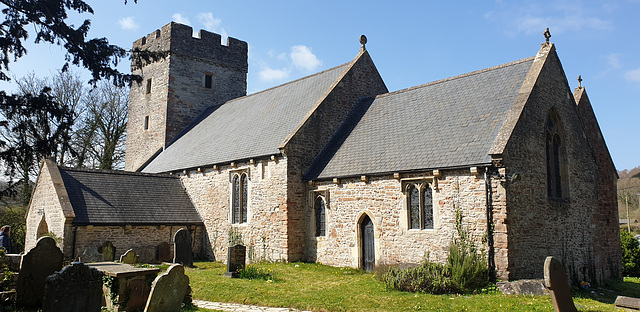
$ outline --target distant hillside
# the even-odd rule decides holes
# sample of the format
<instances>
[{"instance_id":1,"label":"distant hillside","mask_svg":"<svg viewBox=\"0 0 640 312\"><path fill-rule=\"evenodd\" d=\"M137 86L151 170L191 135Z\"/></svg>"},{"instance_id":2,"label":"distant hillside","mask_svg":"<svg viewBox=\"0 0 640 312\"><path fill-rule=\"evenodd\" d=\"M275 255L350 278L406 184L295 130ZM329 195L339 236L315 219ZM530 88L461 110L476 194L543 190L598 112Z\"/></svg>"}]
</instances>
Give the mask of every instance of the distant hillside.
<instances>
[{"instance_id":1,"label":"distant hillside","mask_svg":"<svg viewBox=\"0 0 640 312\"><path fill-rule=\"evenodd\" d=\"M640 208L639 204L640 196L640 167L633 168L635 169L618 171L619 176L618 185L618 199L619 215L621 219L627 219L627 204L629 209L629 218L638 220L640 222ZM636 226L640 227L640 223Z\"/></svg>"}]
</instances>

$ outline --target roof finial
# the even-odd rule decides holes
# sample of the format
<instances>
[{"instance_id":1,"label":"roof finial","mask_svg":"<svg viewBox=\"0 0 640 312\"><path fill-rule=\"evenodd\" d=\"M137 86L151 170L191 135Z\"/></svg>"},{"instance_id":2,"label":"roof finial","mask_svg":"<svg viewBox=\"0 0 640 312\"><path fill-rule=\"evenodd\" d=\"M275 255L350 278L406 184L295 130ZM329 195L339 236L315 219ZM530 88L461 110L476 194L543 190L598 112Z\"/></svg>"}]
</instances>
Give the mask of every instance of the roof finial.
<instances>
[{"instance_id":1,"label":"roof finial","mask_svg":"<svg viewBox=\"0 0 640 312\"><path fill-rule=\"evenodd\" d=\"M580 74L577 79L579 83L579 86L577 87L581 88L582 86L581 85L582 79Z\"/></svg>"},{"instance_id":2,"label":"roof finial","mask_svg":"<svg viewBox=\"0 0 640 312\"><path fill-rule=\"evenodd\" d=\"M361 35L359 41L361 44L361 51L365 51L366 49L365 44L366 46L367 40L367 39L365 35Z\"/></svg>"},{"instance_id":3,"label":"roof finial","mask_svg":"<svg viewBox=\"0 0 640 312\"><path fill-rule=\"evenodd\" d=\"M543 34L545 38L545 42L548 43L549 43L549 40L551 36L549 29L550 28L546 28L545 32Z\"/></svg>"}]
</instances>

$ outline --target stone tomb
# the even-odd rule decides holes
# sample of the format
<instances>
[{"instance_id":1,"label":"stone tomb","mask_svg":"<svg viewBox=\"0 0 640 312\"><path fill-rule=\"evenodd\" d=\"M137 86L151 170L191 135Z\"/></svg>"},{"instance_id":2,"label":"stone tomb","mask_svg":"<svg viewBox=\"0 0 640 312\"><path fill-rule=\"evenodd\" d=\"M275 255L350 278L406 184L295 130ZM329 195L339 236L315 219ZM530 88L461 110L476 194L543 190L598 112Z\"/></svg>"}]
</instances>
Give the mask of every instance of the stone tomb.
<instances>
[{"instance_id":1,"label":"stone tomb","mask_svg":"<svg viewBox=\"0 0 640 312\"><path fill-rule=\"evenodd\" d=\"M123 311L135 311L143 309L147 301L151 288L151 284L160 270L157 268L139 268L128 264L109 262L104 262L100 263L92 263L88 265L102 272L112 281L107 283L103 287L103 292L105 296L105 301L107 309L114 312Z\"/></svg>"},{"instance_id":2,"label":"stone tomb","mask_svg":"<svg viewBox=\"0 0 640 312\"><path fill-rule=\"evenodd\" d=\"M546 258L544 265L544 274L545 286L549 289L551 296L555 312L577 312L571 294L567 277L563 266L561 262L553 257L550 256Z\"/></svg>"},{"instance_id":3,"label":"stone tomb","mask_svg":"<svg viewBox=\"0 0 640 312\"><path fill-rule=\"evenodd\" d=\"M42 308L43 312L57 312L61 311L70 312L97 312L101 311L103 292L103 273L80 262L74 262L63 269L47 277L44 292Z\"/></svg>"},{"instance_id":4,"label":"stone tomb","mask_svg":"<svg viewBox=\"0 0 640 312\"><path fill-rule=\"evenodd\" d=\"M138 256L134 250L132 249L130 249L126 251L125 254L121 255L120 260L121 263L131 264L132 265L138 263Z\"/></svg>"},{"instance_id":5,"label":"stone tomb","mask_svg":"<svg viewBox=\"0 0 640 312\"><path fill-rule=\"evenodd\" d=\"M20 306L31 308L41 308L46 278L50 275L62 268L63 260L63 252L57 247L54 239L45 235L38 240L35 247L25 254L22 258L19 276L17 286L17 299Z\"/></svg>"},{"instance_id":6,"label":"stone tomb","mask_svg":"<svg viewBox=\"0 0 640 312\"><path fill-rule=\"evenodd\" d=\"M185 266L193 267L193 262L192 243L191 236L188 230L181 228L175 233L174 238L174 254L173 263L179 263Z\"/></svg>"},{"instance_id":7,"label":"stone tomb","mask_svg":"<svg viewBox=\"0 0 640 312\"><path fill-rule=\"evenodd\" d=\"M99 250L95 247L90 246L86 248L78 260L84 263L98 262L102 262L106 260L104 260L104 255L98 251Z\"/></svg>"},{"instance_id":8,"label":"stone tomb","mask_svg":"<svg viewBox=\"0 0 640 312\"><path fill-rule=\"evenodd\" d=\"M158 276L154 281L152 285L152 289L146 304L145 311L146 312L178 311L188 291L189 283L189 278L184 273L184 267L178 264L174 264L164 273Z\"/></svg>"},{"instance_id":9,"label":"stone tomb","mask_svg":"<svg viewBox=\"0 0 640 312\"><path fill-rule=\"evenodd\" d=\"M228 249L227 268L227 272L225 272L225 277L233 277L233 278L237 277L239 271L244 268L246 260L246 247L240 244L229 247Z\"/></svg>"},{"instance_id":10,"label":"stone tomb","mask_svg":"<svg viewBox=\"0 0 640 312\"><path fill-rule=\"evenodd\" d=\"M99 249L98 247L98 252L102 253L103 257L104 257L104 261L114 261L115 259L115 250L116 250L113 244L109 241L106 241Z\"/></svg>"}]
</instances>

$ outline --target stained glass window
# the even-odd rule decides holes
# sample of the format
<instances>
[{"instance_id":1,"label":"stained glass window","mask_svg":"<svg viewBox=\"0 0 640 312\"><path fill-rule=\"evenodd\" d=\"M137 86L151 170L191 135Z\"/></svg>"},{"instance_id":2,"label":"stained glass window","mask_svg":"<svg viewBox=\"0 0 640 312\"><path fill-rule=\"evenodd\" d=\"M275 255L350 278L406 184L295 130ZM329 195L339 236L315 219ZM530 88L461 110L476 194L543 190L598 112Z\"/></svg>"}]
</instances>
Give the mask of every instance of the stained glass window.
<instances>
[{"instance_id":1,"label":"stained glass window","mask_svg":"<svg viewBox=\"0 0 640 312\"><path fill-rule=\"evenodd\" d=\"M408 194L409 192L409 203L410 225L410 229L420 229L420 206L419 197L420 199L419 191L414 184L409 186Z\"/></svg>"},{"instance_id":2,"label":"stained glass window","mask_svg":"<svg viewBox=\"0 0 640 312\"><path fill-rule=\"evenodd\" d=\"M325 202L323 197L321 196L317 196L314 203L315 211L316 236L325 236L326 221L325 218Z\"/></svg>"},{"instance_id":3,"label":"stained glass window","mask_svg":"<svg viewBox=\"0 0 640 312\"><path fill-rule=\"evenodd\" d=\"M241 176L241 186L242 190L241 195L242 198L241 203L241 217L242 223L246 223L247 221L247 207L248 191L247 176L244 172Z\"/></svg>"},{"instance_id":4,"label":"stained glass window","mask_svg":"<svg viewBox=\"0 0 640 312\"><path fill-rule=\"evenodd\" d=\"M434 229L433 214L433 201L431 188L427 185L423 190L423 229Z\"/></svg>"},{"instance_id":5,"label":"stained glass window","mask_svg":"<svg viewBox=\"0 0 640 312\"><path fill-rule=\"evenodd\" d=\"M240 204L241 198L240 200L241 189L240 178L237 174L233 176L232 188L232 223L240 223Z\"/></svg>"}]
</instances>

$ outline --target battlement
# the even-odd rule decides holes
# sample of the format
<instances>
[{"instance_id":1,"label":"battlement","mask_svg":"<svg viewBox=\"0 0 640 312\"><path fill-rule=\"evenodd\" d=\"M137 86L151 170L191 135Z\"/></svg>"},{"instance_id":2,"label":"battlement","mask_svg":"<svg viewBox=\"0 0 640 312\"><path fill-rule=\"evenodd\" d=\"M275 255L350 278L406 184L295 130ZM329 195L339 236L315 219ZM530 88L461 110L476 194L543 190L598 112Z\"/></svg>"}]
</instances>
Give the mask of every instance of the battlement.
<instances>
[{"instance_id":1,"label":"battlement","mask_svg":"<svg viewBox=\"0 0 640 312\"><path fill-rule=\"evenodd\" d=\"M204 30L199 30L198 37L192 37L193 31L192 27L182 24L172 22L146 36L134 41L133 48L146 49L153 51L168 51L173 55L179 55L189 57L198 58L238 70L246 73L248 70L247 55L248 51L248 46L246 42L230 37L227 40L227 45L221 45L221 35Z\"/></svg>"}]
</instances>

